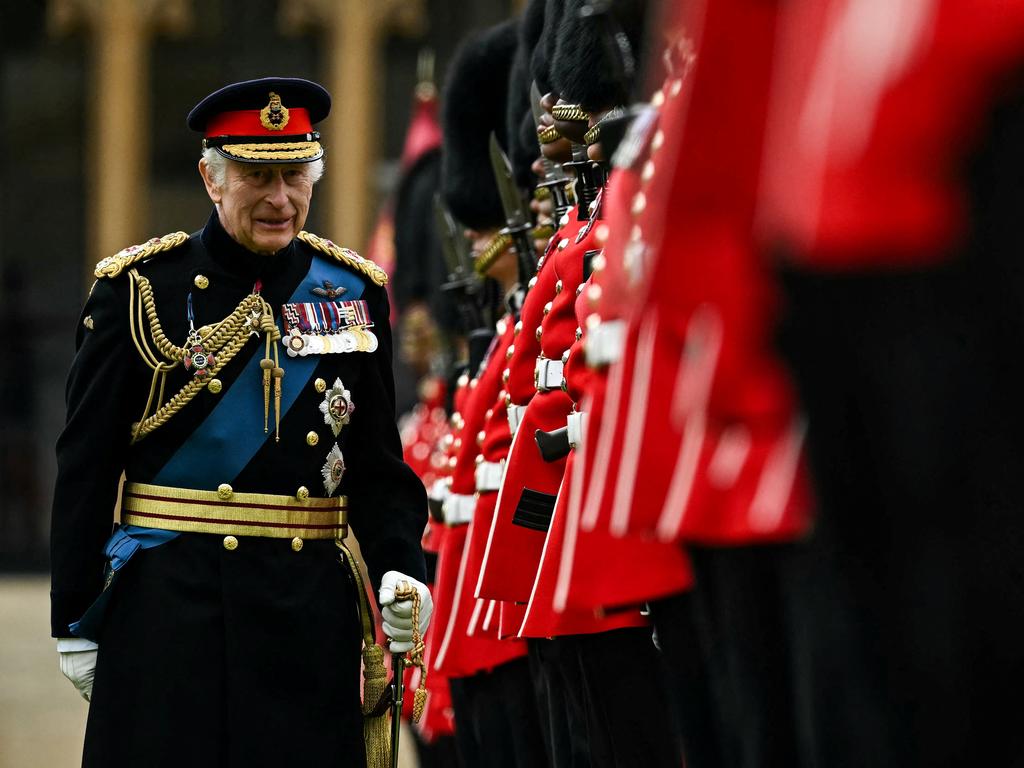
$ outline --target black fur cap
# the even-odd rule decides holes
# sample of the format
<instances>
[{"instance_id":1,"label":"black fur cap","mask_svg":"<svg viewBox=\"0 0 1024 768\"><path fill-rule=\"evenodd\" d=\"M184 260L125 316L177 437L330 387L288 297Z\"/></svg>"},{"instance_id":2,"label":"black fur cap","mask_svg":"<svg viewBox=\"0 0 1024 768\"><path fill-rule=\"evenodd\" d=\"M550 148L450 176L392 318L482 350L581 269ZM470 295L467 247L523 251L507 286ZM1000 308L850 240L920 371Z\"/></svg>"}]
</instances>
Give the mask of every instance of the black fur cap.
<instances>
[{"instance_id":1,"label":"black fur cap","mask_svg":"<svg viewBox=\"0 0 1024 768\"><path fill-rule=\"evenodd\" d=\"M555 90L565 102L579 105L588 112L629 103L641 59L641 44L643 39L645 0L614 0L605 4L606 8L595 13L588 13L590 0L566 0L559 24L554 54L551 61L551 78Z\"/></svg>"},{"instance_id":2,"label":"black fur cap","mask_svg":"<svg viewBox=\"0 0 1024 768\"><path fill-rule=\"evenodd\" d=\"M533 78L537 83L542 95L549 93L554 88L551 71L551 63L555 53L563 9L565 0L545 0L544 4L543 22L539 38L530 57L530 67Z\"/></svg>"},{"instance_id":3,"label":"black fur cap","mask_svg":"<svg viewBox=\"0 0 1024 768\"><path fill-rule=\"evenodd\" d=\"M448 71L442 99L443 160L442 165L442 191L445 202L454 217L465 226L480 230L504 225L505 219L489 159L489 136L494 131L502 147L508 149L507 110L509 76L518 38L516 20L510 20L468 38L457 51Z\"/></svg>"}]
</instances>

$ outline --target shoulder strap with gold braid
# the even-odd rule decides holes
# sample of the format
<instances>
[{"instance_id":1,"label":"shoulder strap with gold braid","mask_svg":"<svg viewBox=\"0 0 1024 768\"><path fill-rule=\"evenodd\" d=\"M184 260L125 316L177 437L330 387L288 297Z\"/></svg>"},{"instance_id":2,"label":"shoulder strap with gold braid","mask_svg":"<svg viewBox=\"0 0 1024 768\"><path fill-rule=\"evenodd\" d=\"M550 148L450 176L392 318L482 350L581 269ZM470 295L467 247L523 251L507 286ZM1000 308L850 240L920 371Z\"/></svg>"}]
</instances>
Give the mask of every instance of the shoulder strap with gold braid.
<instances>
[{"instance_id":1,"label":"shoulder strap with gold braid","mask_svg":"<svg viewBox=\"0 0 1024 768\"><path fill-rule=\"evenodd\" d=\"M306 231L302 231L297 235L299 239L318 250L331 256L336 260L366 275L371 281L380 286L386 285L388 281L388 275L382 268L372 261L361 256L352 250L339 246L331 241Z\"/></svg>"},{"instance_id":2,"label":"shoulder strap with gold braid","mask_svg":"<svg viewBox=\"0 0 1024 768\"><path fill-rule=\"evenodd\" d=\"M105 258L98 262L93 270L96 278L111 278L116 277L129 267L156 254L170 250L184 243L189 237L187 233L179 231L159 237L155 237L144 243L128 247L111 256Z\"/></svg>"},{"instance_id":3,"label":"shoulder strap with gold braid","mask_svg":"<svg viewBox=\"0 0 1024 768\"><path fill-rule=\"evenodd\" d=\"M335 540L343 555L343 559L352 572L359 601L359 609L363 639L364 686L363 691L364 738L366 745L367 768L388 768L391 764L391 748L390 729L387 714L391 709L381 704L387 687L387 670L384 661L384 647L375 642L373 618L365 585L360 568L354 556L341 540ZM426 687L427 671L423 656L423 641L419 631L419 615L420 601L419 594L413 587L408 589L397 589L395 593L396 599L413 599L413 647L405 664L419 666L421 671L420 684L414 695L413 721L418 722L423 712L427 691Z\"/></svg>"}]
</instances>

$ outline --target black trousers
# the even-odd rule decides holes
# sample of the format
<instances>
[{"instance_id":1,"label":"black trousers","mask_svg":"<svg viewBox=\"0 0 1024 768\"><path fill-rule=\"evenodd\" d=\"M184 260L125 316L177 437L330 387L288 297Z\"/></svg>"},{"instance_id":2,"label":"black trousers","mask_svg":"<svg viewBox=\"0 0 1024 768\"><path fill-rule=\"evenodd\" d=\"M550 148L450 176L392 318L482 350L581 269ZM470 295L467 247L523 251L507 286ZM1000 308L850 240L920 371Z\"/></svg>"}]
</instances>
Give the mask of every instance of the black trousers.
<instances>
[{"instance_id":1,"label":"black trousers","mask_svg":"<svg viewBox=\"0 0 1024 768\"><path fill-rule=\"evenodd\" d=\"M791 637L785 593L785 576L791 551L786 545L730 548L691 548L691 554L696 580L692 601L694 633L702 645L701 656L705 660L707 677L703 679L700 670L690 669L688 675L698 698L710 692L712 721L707 738L689 728L697 758L731 768L785 768L799 765ZM680 627L665 636L666 652L672 659L671 645L677 644L692 650ZM698 702L687 702L683 707L697 723L708 715Z\"/></svg>"},{"instance_id":2,"label":"black trousers","mask_svg":"<svg viewBox=\"0 0 1024 768\"><path fill-rule=\"evenodd\" d=\"M627 768L631 766L646 768L678 768L683 764L679 732L671 715L667 682L662 670L660 654L654 644L649 626L575 636L584 683L591 763L596 768Z\"/></svg>"},{"instance_id":3,"label":"black trousers","mask_svg":"<svg viewBox=\"0 0 1024 768\"><path fill-rule=\"evenodd\" d=\"M292 552L288 540L243 538L234 552L224 550L221 536L184 534L166 544L138 553L127 563L113 589L109 610L101 631L92 702L89 711L83 761L85 768L210 768L294 765L361 768L365 763L360 704L360 635L356 593L348 567L338 563L333 541L309 541L300 552Z\"/></svg>"},{"instance_id":4,"label":"black trousers","mask_svg":"<svg viewBox=\"0 0 1024 768\"><path fill-rule=\"evenodd\" d=\"M682 762L679 737L669 710L667 687L649 628L629 628L598 633L529 640L531 667L550 758L555 768L586 766L612 768L633 766L678 768Z\"/></svg>"},{"instance_id":5,"label":"black trousers","mask_svg":"<svg viewBox=\"0 0 1024 768\"><path fill-rule=\"evenodd\" d=\"M416 750L420 768L464 768L464 764L460 759L455 737L451 735L437 737L431 744L423 741L416 734Z\"/></svg>"},{"instance_id":6,"label":"black trousers","mask_svg":"<svg viewBox=\"0 0 1024 768\"><path fill-rule=\"evenodd\" d=\"M550 765L554 768L586 768L591 765L590 752L591 735L589 731L585 699L585 686L579 659L577 637L531 638L527 642L530 672L545 748Z\"/></svg>"},{"instance_id":7,"label":"black trousers","mask_svg":"<svg viewBox=\"0 0 1024 768\"><path fill-rule=\"evenodd\" d=\"M815 669L805 688L806 744L817 765L828 766L909 766L1014 765L1024 751L1015 733L1024 716L1024 702L1014 694L1024 683L1024 560L1024 473L1024 412L1021 402L1024 291L1017 247L1003 252L998 243L978 242L978 252L939 269L835 276L795 271L782 275L789 309L781 338L809 417L808 441L821 512L813 549L800 564L805 657ZM1014 203L1005 232L1020 233L1018 195L1008 194L998 205ZM1018 158L1007 193L1017 188L1024 159L1013 131L1007 135ZM985 238L1001 230L992 222Z\"/></svg>"},{"instance_id":8,"label":"black trousers","mask_svg":"<svg viewBox=\"0 0 1024 768\"><path fill-rule=\"evenodd\" d=\"M524 657L501 665L492 670L467 677L450 679L456 730L456 738L461 764L466 768L543 768L548 765L531 680L529 664Z\"/></svg>"},{"instance_id":9,"label":"black trousers","mask_svg":"<svg viewBox=\"0 0 1024 768\"><path fill-rule=\"evenodd\" d=\"M697 600L693 592L685 592L652 602L650 608L660 653L660 662L665 678L677 731L681 735L686 768L718 768L723 765L724 745L731 734L721 731L725 723L719 718L712 687L711 663L714 650L711 638L711 628L704 617L698 615Z\"/></svg>"}]
</instances>

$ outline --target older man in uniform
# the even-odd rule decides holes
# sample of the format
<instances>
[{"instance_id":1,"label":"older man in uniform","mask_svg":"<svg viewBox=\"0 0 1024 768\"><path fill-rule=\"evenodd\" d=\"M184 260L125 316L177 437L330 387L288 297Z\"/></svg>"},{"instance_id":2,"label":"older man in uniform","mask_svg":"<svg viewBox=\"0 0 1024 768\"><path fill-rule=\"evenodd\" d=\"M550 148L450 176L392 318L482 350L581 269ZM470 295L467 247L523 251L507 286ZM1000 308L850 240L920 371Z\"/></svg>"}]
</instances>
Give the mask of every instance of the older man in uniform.
<instances>
[{"instance_id":1,"label":"older man in uniform","mask_svg":"<svg viewBox=\"0 0 1024 768\"><path fill-rule=\"evenodd\" d=\"M403 581L417 590L421 630L431 611L420 544L426 506L423 487L403 460L396 424L385 273L351 251L302 230L324 162L315 123L327 116L331 99L323 87L301 79L268 78L227 86L204 99L189 115L188 125L204 135L199 171L215 210L200 232L169 234L102 260L82 317L67 392L67 422L57 446L58 466L52 528L52 625L64 671L91 703L83 756L85 766L363 765L365 761L359 687L360 628L356 582L338 547L351 521L379 594L392 651L411 648L412 600L394 601ZM111 536L111 513L123 472L121 523Z\"/></svg>"}]
</instances>

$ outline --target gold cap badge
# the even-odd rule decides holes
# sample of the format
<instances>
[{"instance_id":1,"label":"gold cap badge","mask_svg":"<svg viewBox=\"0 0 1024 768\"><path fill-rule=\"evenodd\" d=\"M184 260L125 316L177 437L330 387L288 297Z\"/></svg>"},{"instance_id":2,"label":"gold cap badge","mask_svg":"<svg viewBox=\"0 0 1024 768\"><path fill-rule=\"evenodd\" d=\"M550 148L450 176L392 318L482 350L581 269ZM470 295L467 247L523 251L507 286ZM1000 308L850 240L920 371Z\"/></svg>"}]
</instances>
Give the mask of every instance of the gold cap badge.
<instances>
[{"instance_id":1,"label":"gold cap badge","mask_svg":"<svg viewBox=\"0 0 1024 768\"><path fill-rule=\"evenodd\" d=\"M279 95L274 92L269 92L269 104L260 111L260 121L264 128L273 131L279 131L284 129L287 125L289 121L289 110L283 106Z\"/></svg>"}]
</instances>

